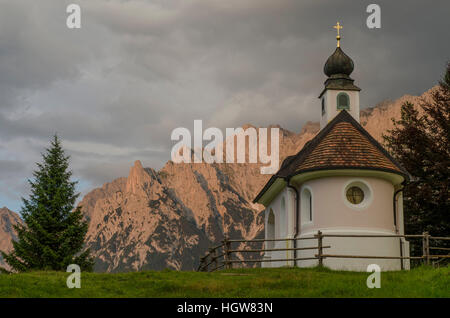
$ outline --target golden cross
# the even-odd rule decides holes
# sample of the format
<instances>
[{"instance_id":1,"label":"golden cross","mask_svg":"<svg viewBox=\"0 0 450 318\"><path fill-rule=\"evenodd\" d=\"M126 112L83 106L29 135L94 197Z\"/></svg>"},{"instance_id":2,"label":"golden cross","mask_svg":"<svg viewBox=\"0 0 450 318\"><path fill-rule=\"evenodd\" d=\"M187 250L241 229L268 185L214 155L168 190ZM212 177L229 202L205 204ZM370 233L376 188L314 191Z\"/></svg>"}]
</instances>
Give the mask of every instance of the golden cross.
<instances>
[{"instance_id":1,"label":"golden cross","mask_svg":"<svg viewBox=\"0 0 450 318\"><path fill-rule=\"evenodd\" d=\"M337 38L336 36L337 42L337 47L340 47L340 29L344 28L341 26L339 22L336 23L338 24L332 27L336 29L337 29Z\"/></svg>"}]
</instances>

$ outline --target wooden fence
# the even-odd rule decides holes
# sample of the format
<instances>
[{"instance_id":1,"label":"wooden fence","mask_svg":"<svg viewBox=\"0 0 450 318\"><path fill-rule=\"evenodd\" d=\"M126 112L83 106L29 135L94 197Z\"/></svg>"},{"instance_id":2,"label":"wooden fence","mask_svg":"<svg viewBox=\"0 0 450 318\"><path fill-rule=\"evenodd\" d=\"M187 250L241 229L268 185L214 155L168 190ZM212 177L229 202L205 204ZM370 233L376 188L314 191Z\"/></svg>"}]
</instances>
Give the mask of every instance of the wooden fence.
<instances>
[{"instance_id":1,"label":"wooden fence","mask_svg":"<svg viewBox=\"0 0 450 318\"><path fill-rule=\"evenodd\" d=\"M197 271L205 271L210 272L222 269L232 269L236 263L244 266L248 264L254 263L290 261L295 264L299 261L318 259L318 265L323 267L323 259L328 258L359 259L397 259L422 260L425 264L430 265L432 261L450 258L450 254L431 254L431 250L444 251L450 251L447 247L430 246L430 242L438 240L445 241L450 240L450 237L434 237L425 232L423 234L413 235L358 235L336 234L323 234L320 230L315 235L310 237L279 239L257 239L253 240L233 239L225 238L220 245L210 248L208 252L204 256L200 258L200 263ZM331 246L324 246L322 240L327 237L358 238L407 238L422 239L422 256L391 256L357 255L341 255L329 254L323 253L325 249L331 248ZM317 246L308 247L282 248L249 248L233 249L231 244L242 243L248 245L254 243L265 244L263 243L280 241L287 242L301 241L303 240L317 240ZM299 251L302 250L317 250L317 254L312 257L308 257L298 258L298 257L274 259L254 258L245 258L241 256L250 253L259 253L260 257L264 252L281 251Z\"/></svg>"}]
</instances>

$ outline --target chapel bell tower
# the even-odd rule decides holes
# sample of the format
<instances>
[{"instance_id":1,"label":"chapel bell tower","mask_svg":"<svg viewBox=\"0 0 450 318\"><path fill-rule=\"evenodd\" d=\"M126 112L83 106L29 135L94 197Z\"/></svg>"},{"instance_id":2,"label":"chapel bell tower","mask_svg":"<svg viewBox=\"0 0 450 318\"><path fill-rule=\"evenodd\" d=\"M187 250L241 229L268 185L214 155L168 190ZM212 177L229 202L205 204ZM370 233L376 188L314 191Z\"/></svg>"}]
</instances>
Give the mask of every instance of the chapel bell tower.
<instances>
[{"instance_id":1,"label":"chapel bell tower","mask_svg":"<svg viewBox=\"0 0 450 318\"><path fill-rule=\"evenodd\" d=\"M320 128L323 129L340 111L345 109L348 112L359 122L359 92L361 89L353 84L354 82L350 75L354 69L354 64L351 58L344 53L340 47L340 30L342 27L338 21L337 25L333 27L337 30L337 46L335 52L329 57L324 66L324 73L328 77L324 84L325 86L319 97L321 105L321 113Z\"/></svg>"}]
</instances>

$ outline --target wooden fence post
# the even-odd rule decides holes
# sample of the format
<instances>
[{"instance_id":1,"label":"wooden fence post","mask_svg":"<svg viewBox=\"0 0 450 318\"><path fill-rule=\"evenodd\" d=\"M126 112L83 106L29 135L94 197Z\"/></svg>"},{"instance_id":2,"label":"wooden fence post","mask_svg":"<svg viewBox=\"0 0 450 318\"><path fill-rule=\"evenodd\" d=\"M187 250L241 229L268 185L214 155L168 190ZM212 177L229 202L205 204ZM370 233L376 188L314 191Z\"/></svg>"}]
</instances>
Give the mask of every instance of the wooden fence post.
<instances>
[{"instance_id":1,"label":"wooden fence post","mask_svg":"<svg viewBox=\"0 0 450 318\"><path fill-rule=\"evenodd\" d=\"M296 250L291 250L289 254L289 258L292 258L292 267L296 267L296 263L295 258L297 257L296 254ZM295 242L293 238L291 240L290 238L289 248L296 248L296 244L293 242Z\"/></svg>"},{"instance_id":2,"label":"wooden fence post","mask_svg":"<svg viewBox=\"0 0 450 318\"><path fill-rule=\"evenodd\" d=\"M212 264L214 264L214 266L212 270L210 271L215 271L213 270L217 269L218 265L217 254L217 249L213 248L211 248L209 249L210 253L211 259Z\"/></svg>"},{"instance_id":3,"label":"wooden fence post","mask_svg":"<svg viewBox=\"0 0 450 318\"><path fill-rule=\"evenodd\" d=\"M206 271L209 272L210 272L210 268L212 264L211 263L211 254L209 250L207 257L206 258Z\"/></svg>"},{"instance_id":4,"label":"wooden fence post","mask_svg":"<svg viewBox=\"0 0 450 318\"><path fill-rule=\"evenodd\" d=\"M198 271L204 271L204 268L203 270L205 256L201 257L200 258L200 263L198 269Z\"/></svg>"},{"instance_id":5,"label":"wooden fence post","mask_svg":"<svg viewBox=\"0 0 450 318\"><path fill-rule=\"evenodd\" d=\"M231 256L230 249L231 251L230 245L231 247L231 243L228 239L228 237L225 237L223 241L224 254L225 268L228 269L232 269Z\"/></svg>"},{"instance_id":6,"label":"wooden fence post","mask_svg":"<svg viewBox=\"0 0 450 318\"><path fill-rule=\"evenodd\" d=\"M320 232L319 230L317 235L318 241L318 253L319 263L319 267L322 267L323 265L323 244L322 240L323 238L321 230Z\"/></svg>"},{"instance_id":7,"label":"wooden fence post","mask_svg":"<svg viewBox=\"0 0 450 318\"><path fill-rule=\"evenodd\" d=\"M430 251L429 238L430 236L428 232L425 232L426 237L425 235L426 251L426 261L427 265L430 265Z\"/></svg>"},{"instance_id":8,"label":"wooden fence post","mask_svg":"<svg viewBox=\"0 0 450 318\"><path fill-rule=\"evenodd\" d=\"M400 249L400 256L402 257L403 255L403 244L401 236L399 239ZM401 257L400 259L400 263L402 272L404 269L404 263L402 258Z\"/></svg>"},{"instance_id":9,"label":"wooden fence post","mask_svg":"<svg viewBox=\"0 0 450 318\"><path fill-rule=\"evenodd\" d=\"M207 272L209 271L208 269L209 267L208 262L209 264L208 257L209 256L208 252L206 252L204 258L204 260L203 271Z\"/></svg>"},{"instance_id":10,"label":"wooden fence post","mask_svg":"<svg viewBox=\"0 0 450 318\"><path fill-rule=\"evenodd\" d=\"M425 264L427 255L426 241L426 237L427 233L425 232L423 232L422 235L422 255L423 253L422 257L423 259L422 263Z\"/></svg>"}]
</instances>

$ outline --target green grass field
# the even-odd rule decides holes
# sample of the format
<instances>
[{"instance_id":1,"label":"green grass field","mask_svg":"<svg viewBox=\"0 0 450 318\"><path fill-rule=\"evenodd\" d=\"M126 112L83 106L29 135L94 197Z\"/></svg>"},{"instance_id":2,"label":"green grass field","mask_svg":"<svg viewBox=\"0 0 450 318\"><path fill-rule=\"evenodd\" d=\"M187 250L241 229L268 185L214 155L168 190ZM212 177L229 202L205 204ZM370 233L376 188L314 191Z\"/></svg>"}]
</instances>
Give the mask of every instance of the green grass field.
<instances>
[{"instance_id":1,"label":"green grass field","mask_svg":"<svg viewBox=\"0 0 450 318\"><path fill-rule=\"evenodd\" d=\"M409 297L450 297L450 267L436 269L424 267L420 267L410 271L381 273L381 289L370 289L365 285L369 273L348 272L314 268L310 269L287 268L271 269L240 269L209 273L166 271L152 271L115 274L81 273L81 289L70 289L66 287L66 280L70 273L58 272L36 272L21 274L0 274L0 297Z\"/></svg>"}]
</instances>

